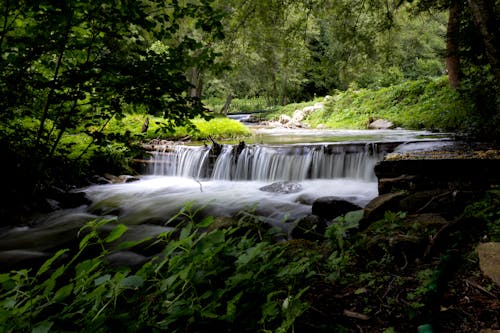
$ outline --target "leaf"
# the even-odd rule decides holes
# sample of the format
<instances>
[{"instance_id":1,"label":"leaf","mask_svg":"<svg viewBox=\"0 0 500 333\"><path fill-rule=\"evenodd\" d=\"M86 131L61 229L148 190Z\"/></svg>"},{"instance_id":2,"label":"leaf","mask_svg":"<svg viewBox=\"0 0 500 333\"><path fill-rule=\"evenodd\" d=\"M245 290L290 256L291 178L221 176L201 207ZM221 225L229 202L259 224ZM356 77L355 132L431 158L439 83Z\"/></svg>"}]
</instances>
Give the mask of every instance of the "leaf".
<instances>
[{"instance_id":1,"label":"leaf","mask_svg":"<svg viewBox=\"0 0 500 333\"><path fill-rule=\"evenodd\" d=\"M345 221L348 225L348 226L353 228L357 228L359 224L359 221L363 218L364 214L364 210L355 210L357 211L352 211L345 214Z\"/></svg>"},{"instance_id":2,"label":"leaf","mask_svg":"<svg viewBox=\"0 0 500 333\"><path fill-rule=\"evenodd\" d=\"M191 234L192 228L192 224L188 224L187 226L182 229L179 238L179 240L182 240L186 238Z\"/></svg>"},{"instance_id":3,"label":"leaf","mask_svg":"<svg viewBox=\"0 0 500 333\"><path fill-rule=\"evenodd\" d=\"M237 264L244 265L248 263L254 258L258 256L263 252L263 248L268 245L266 244L268 243L262 242L253 247L249 248L246 252L239 256L237 260Z\"/></svg>"},{"instance_id":4,"label":"leaf","mask_svg":"<svg viewBox=\"0 0 500 333\"><path fill-rule=\"evenodd\" d=\"M49 321L44 321L33 328L31 332L34 333L46 333L50 332L50 330L53 324L53 322Z\"/></svg>"},{"instance_id":5,"label":"leaf","mask_svg":"<svg viewBox=\"0 0 500 333\"><path fill-rule=\"evenodd\" d=\"M62 249L57 252L40 267L36 275L37 276L39 276L46 272L51 266L54 262L56 260L66 252L69 250L67 249Z\"/></svg>"},{"instance_id":6,"label":"leaf","mask_svg":"<svg viewBox=\"0 0 500 333\"><path fill-rule=\"evenodd\" d=\"M206 217L201 221L197 224L195 225L200 228L205 228L212 224L214 220L214 218L213 216L210 216Z\"/></svg>"},{"instance_id":7,"label":"leaf","mask_svg":"<svg viewBox=\"0 0 500 333\"><path fill-rule=\"evenodd\" d=\"M72 283L69 284L62 287L56 292L54 296L54 300L55 302L59 302L70 296L73 290L73 286L74 287Z\"/></svg>"},{"instance_id":8,"label":"leaf","mask_svg":"<svg viewBox=\"0 0 500 333\"><path fill-rule=\"evenodd\" d=\"M196 247L199 250L203 253L216 251L215 247L218 244L224 243L225 239L225 235L222 231L218 230L206 235L206 237L202 238Z\"/></svg>"},{"instance_id":9,"label":"leaf","mask_svg":"<svg viewBox=\"0 0 500 333\"><path fill-rule=\"evenodd\" d=\"M107 243L110 243L116 240L122 236L128 229L128 227L123 224L118 224L105 239L104 241Z\"/></svg>"},{"instance_id":10,"label":"leaf","mask_svg":"<svg viewBox=\"0 0 500 333\"><path fill-rule=\"evenodd\" d=\"M76 278L79 279L86 277L97 268L98 268L101 263L100 259L98 258L93 258L95 259L90 259L83 261L77 265L75 269L76 273Z\"/></svg>"},{"instance_id":11,"label":"leaf","mask_svg":"<svg viewBox=\"0 0 500 333\"><path fill-rule=\"evenodd\" d=\"M94 282L95 285L98 286L110 280L111 276L110 274L105 274L95 279Z\"/></svg>"},{"instance_id":12,"label":"leaf","mask_svg":"<svg viewBox=\"0 0 500 333\"><path fill-rule=\"evenodd\" d=\"M141 277L136 275L131 275L119 281L119 286L129 289L137 289L143 286L145 280Z\"/></svg>"},{"instance_id":13,"label":"leaf","mask_svg":"<svg viewBox=\"0 0 500 333\"><path fill-rule=\"evenodd\" d=\"M65 272L66 268L65 265L61 266L55 271L51 274L50 278L45 281L45 282L41 285L46 287L45 288L43 294L44 296L48 297L56 285L56 280Z\"/></svg>"}]
</instances>

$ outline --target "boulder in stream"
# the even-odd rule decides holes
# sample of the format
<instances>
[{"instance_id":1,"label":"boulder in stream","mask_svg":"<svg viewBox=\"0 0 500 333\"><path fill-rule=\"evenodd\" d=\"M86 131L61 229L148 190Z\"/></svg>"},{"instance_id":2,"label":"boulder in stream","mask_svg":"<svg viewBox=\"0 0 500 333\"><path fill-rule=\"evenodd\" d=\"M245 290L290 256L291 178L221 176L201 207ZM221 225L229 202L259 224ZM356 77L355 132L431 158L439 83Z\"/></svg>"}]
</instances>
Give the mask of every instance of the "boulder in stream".
<instances>
[{"instance_id":1,"label":"boulder in stream","mask_svg":"<svg viewBox=\"0 0 500 333\"><path fill-rule=\"evenodd\" d=\"M362 209L361 207L355 204L341 198L333 196L329 196L325 197L322 197L315 200L312 205L312 214L328 220L332 220L334 218L339 216L344 215L348 212Z\"/></svg>"},{"instance_id":2,"label":"boulder in stream","mask_svg":"<svg viewBox=\"0 0 500 333\"><path fill-rule=\"evenodd\" d=\"M284 182L276 182L272 184L261 187L259 190L266 192L278 193L283 194L296 193L301 191L303 187L299 184L294 183L286 181Z\"/></svg>"}]
</instances>

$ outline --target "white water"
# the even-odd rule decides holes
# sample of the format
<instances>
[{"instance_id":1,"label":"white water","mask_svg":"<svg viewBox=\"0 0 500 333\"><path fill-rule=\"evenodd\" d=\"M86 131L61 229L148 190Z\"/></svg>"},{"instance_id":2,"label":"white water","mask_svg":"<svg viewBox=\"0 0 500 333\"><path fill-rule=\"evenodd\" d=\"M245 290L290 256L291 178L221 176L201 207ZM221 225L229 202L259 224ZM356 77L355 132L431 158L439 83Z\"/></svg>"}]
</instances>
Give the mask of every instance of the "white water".
<instances>
[{"instance_id":1,"label":"white water","mask_svg":"<svg viewBox=\"0 0 500 333\"><path fill-rule=\"evenodd\" d=\"M89 187L85 191L87 195L94 203L90 210L98 210L105 214L118 210L120 223L133 224L150 221L157 223L165 222L182 208L186 203L192 203L194 209L201 208L200 212L205 215L222 216L231 216L244 210L249 211L274 225L286 228L284 220L290 221L311 213L311 204L317 198L325 196L338 196L362 206L377 195L377 182L349 179L329 179L305 180L297 183L302 187L301 191L287 194L266 192L259 189L270 183L261 181L224 181L216 180L198 181L189 178L166 176L146 176L141 180L133 183L110 185L98 185Z\"/></svg>"},{"instance_id":2,"label":"white water","mask_svg":"<svg viewBox=\"0 0 500 333\"><path fill-rule=\"evenodd\" d=\"M378 152L377 146L372 144L360 144L347 147L336 145L297 145L277 146L255 145L246 146L238 155L236 146L225 145L218 157L210 156L210 146L176 146L171 148L163 147L154 154L154 162L150 170L150 175L143 176L140 181L124 184L91 186L83 190L93 203L89 210L103 214L117 214L120 222L128 224L149 223L164 224L184 206L190 204L204 215L223 216L233 216L242 211L249 211L262 220L285 229L289 228L285 221L289 222L311 213L311 205L315 199L325 196L337 196L364 207L377 193L377 184L373 169L375 163L383 158L383 152ZM291 181L299 187L299 191L295 193L272 193L260 189L277 181Z\"/></svg>"},{"instance_id":3,"label":"white water","mask_svg":"<svg viewBox=\"0 0 500 333\"><path fill-rule=\"evenodd\" d=\"M172 150L166 151L166 147L162 147L152 155L154 162L150 172L154 175L185 177L196 179L227 180L240 181L244 180L259 181L302 181L308 179L324 179L347 178L365 181L376 181L373 169L374 165L383 158L384 153L377 151L377 146L372 144L352 146L350 150L343 146L315 145L299 145L277 146L254 145L246 146L240 153L236 152L235 146L225 145L218 157L210 157L210 146L175 146ZM214 163L209 158L216 159Z\"/></svg>"}]
</instances>

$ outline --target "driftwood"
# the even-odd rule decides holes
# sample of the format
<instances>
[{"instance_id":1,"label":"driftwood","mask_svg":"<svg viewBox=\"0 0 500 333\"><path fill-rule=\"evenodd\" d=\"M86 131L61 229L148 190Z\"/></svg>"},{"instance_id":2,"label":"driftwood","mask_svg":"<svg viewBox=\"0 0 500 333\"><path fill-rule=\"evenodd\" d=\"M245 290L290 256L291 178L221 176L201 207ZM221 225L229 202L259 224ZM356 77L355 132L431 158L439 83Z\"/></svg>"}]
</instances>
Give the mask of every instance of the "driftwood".
<instances>
[{"instance_id":1,"label":"driftwood","mask_svg":"<svg viewBox=\"0 0 500 333\"><path fill-rule=\"evenodd\" d=\"M208 139L212 142L212 146L211 150L214 155L217 156L221 153L222 149L223 146L215 141L216 140L211 137L212 136L208 136Z\"/></svg>"}]
</instances>

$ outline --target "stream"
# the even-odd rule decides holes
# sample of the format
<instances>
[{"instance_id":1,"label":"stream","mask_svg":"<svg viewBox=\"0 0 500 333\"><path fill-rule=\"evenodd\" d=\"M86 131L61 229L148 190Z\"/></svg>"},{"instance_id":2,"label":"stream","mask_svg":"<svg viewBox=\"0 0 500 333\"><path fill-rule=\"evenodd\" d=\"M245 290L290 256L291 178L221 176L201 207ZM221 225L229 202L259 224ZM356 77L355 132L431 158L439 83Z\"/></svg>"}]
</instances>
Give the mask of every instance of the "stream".
<instances>
[{"instance_id":1,"label":"stream","mask_svg":"<svg viewBox=\"0 0 500 333\"><path fill-rule=\"evenodd\" d=\"M89 221L97 219L111 219L129 226L128 238L137 238L154 235L169 230L168 221L186 205L203 216L232 217L245 210L260 220L281 229L284 233L290 233L294 221L310 214L313 201L320 197L333 196L349 201L362 207L378 195L377 180L373 171L374 165L390 152L406 150L429 149L441 145L449 144L450 140L444 135L420 131L392 130L298 130L255 128L253 137L248 139L244 147L236 145L224 145L220 154L214 157L210 152L210 146L159 146L152 156L151 162L138 181L118 184L94 185L76 190L85 194L92 204L71 209L59 210L39 218L32 225L2 230L0 237L0 263L5 255L20 252L43 253L74 242L80 228Z\"/></svg>"}]
</instances>

